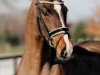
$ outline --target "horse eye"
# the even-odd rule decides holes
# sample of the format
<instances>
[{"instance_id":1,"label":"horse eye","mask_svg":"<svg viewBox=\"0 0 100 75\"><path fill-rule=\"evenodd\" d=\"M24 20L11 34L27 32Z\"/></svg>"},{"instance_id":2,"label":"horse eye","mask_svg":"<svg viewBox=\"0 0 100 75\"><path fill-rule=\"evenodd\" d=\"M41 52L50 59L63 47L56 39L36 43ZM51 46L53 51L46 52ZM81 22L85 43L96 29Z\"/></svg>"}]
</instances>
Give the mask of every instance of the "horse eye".
<instances>
[{"instance_id":1,"label":"horse eye","mask_svg":"<svg viewBox=\"0 0 100 75\"><path fill-rule=\"evenodd\" d=\"M45 16L47 16L49 13L47 8L43 8L42 10L42 14Z\"/></svg>"}]
</instances>

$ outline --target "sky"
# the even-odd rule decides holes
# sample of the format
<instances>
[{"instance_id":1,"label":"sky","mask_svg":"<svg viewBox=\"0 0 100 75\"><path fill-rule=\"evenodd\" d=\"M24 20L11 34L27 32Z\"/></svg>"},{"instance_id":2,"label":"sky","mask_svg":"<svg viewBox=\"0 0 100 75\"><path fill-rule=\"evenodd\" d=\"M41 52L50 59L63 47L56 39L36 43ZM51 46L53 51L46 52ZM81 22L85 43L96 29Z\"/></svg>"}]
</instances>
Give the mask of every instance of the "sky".
<instances>
[{"instance_id":1,"label":"sky","mask_svg":"<svg viewBox=\"0 0 100 75\"><path fill-rule=\"evenodd\" d=\"M68 13L68 20L72 21L76 21L80 20L85 19L89 16L92 16L95 12L97 6L100 6L100 0L66 0L68 1L64 0L65 2L66 7L67 6L69 10Z\"/></svg>"},{"instance_id":2,"label":"sky","mask_svg":"<svg viewBox=\"0 0 100 75\"><path fill-rule=\"evenodd\" d=\"M73 22L87 18L89 16L93 15L94 13L95 8L98 6L100 6L100 0L63 0L65 5L67 6L69 11L68 12L68 19L69 21L73 21ZM28 9L31 3L30 4L29 0L8 0L10 1L6 0L8 1L8 5L9 4L16 9L20 11L23 9ZM3 5L5 4L1 2L2 0L0 2L0 13L9 13L12 11L10 10L9 10L7 6Z\"/></svg>"},{"instance_id":3,"label":"sky","mask_svg":"<svg viewBox=\"0 0 100 75\"><path fill-rule=\"evenodd\" d=\"M19 11L23 10L24 9L28 9L31 3L30 4L29 0L6 0L8 5L13 8L14 6L14 10L15 9ZM9 6L5 6L7 5L2 2L4 0L0 0L0 14L3 13L11 13L12 10L7 7Z\"/></svg>"}]
</instances>

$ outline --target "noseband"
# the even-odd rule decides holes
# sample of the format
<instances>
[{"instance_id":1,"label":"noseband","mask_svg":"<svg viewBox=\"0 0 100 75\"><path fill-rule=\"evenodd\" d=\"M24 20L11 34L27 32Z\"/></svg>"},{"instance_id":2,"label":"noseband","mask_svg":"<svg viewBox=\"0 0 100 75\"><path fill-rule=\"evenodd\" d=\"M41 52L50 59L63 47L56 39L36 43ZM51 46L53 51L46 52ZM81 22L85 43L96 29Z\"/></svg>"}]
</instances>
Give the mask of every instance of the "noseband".
<instances>
[{"instance_id":1,"label":"noseband","mask_svg":"<svg viewBox=\"0 0 100 75\"><path fill-rule=\"evenodd\" d=\"M69 38L70 37L69 33L69 29L66 27L61 27L59 28L58 28L49 32L49 33L50 38L52 38L58 34L62 33L67 34L68 34Z\"/></svg>"}]
</instances>

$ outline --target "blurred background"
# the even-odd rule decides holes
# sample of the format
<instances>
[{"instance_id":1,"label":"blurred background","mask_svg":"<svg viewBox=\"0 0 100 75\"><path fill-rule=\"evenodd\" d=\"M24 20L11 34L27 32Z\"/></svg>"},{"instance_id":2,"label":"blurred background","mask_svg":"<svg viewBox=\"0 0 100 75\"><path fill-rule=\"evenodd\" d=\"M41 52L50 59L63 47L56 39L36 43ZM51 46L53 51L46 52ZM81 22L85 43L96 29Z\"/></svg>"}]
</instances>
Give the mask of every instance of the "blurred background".
<instances>
[{"instance_id":1,"label":"blurred background","mask_svg":"<svg viewBox=\"0 0 100 75\"><path fill-rule=\"evenodd\" d=\"M18 64L20 60L21 55L23 54L24 34L25 22L30 5L32 0L0 0L0 75L14 75L17 68ZM71 34L73 43L80 42L86 40L100 40L100 1L98 0L64 0L65 2L64 4L68 7L69 11L68 12L68 21L67 21L70 27Z\"/></svg>"}]
</instances>

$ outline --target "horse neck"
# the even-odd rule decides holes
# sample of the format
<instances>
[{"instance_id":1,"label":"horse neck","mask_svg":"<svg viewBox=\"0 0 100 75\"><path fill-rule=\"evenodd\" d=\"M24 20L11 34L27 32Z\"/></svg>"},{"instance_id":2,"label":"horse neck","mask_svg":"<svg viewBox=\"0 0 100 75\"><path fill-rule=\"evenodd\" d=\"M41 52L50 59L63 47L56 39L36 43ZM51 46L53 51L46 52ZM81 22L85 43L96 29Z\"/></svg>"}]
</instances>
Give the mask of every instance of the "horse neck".
<instances>
[{"instance_id":1,"label":"horse neck","mask_svg":"<svg viewBox=\"0 0 100 75\"><path fill-rule=\"evenodd\" d=\"M19 68L17 74L18 75L39 75L40 71L41 63L40 65L41 61L41 54L43 43L44 40L40 37L37 30L35 24L36 26L36 9L35 5L36 1L34 0L32 3L31 7L29 11L29 13L27 19L25 33L25 46L24 55L22 57L21 64L20 62Z\"/></svg>"},{"instance_id":2,"label":"horse neck","mask_svg":"<svg viewBox=\"0 0 100 75\"><path fill-rule=\"evenodd\" d=\"M29 11L29 13L27 19L25 33L25 48L24 53L22 57L21 62L18 69L17 74L18 75L50 75L48 74L53 75L60 75L58 74L63 75L59 73L61 72L60 69L61 71L60 66L61 65L52 66L51 69L52 72L54 71L54 72L53 74L50 74L50 64L47 62L46 61L42 67L41 69L41 62L42 62L41 58L41 54L43 47L44 42L43 38L40 37L42 36L39 36L37 29L35 25L36 25L36 5L35 7L36 0L34 0L32 3L31 7ZM56 69L56 71L55 71L54 70L55 67Z\"/></svg>"}]
</instances>

